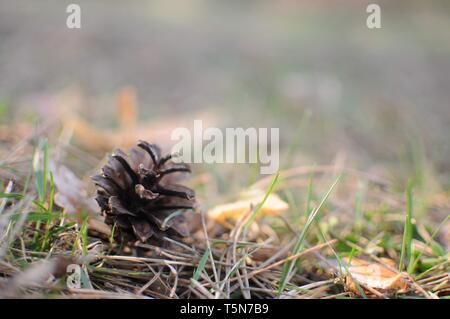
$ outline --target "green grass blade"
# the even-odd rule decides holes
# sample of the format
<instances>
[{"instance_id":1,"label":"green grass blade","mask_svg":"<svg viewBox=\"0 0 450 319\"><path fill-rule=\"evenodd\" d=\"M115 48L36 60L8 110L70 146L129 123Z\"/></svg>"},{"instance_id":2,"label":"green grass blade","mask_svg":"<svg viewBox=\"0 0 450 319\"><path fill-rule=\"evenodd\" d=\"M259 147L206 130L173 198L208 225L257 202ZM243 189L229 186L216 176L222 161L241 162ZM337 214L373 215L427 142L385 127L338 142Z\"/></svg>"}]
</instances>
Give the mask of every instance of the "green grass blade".
<instances>
[{"instance_id":1,"label":"green grass blade","mask_svg":"<svg viewBox=\"0 0 450 319\"><path fill-rule=\"evenodd\" d=\"M406 191L407 203L407 207L405 221L403 238L402 243L400 260L399 267L399 271L403 271L404 268L405 254L408 259L408 268L412 267L413 263L412 241L413 231L412 217L413 211L413 196L412 191L413 187L413 183L409 180ZM408 269L408 271L412 271L412 269Z\"/></svg>"},{"instance_id":2,"label":"green grass blade","mask_svg":"<svg viewBox=\"0 0 450 319\"><path fill-rule=\"evenodd\" d=\"M0 198L13 199L21 200L22 199L25 197L23 194L13 193L4 193L0 192Z\"/></svg>"},{"instance_id":3,"label":"green grass blade","mask_svg":"<svg viewBox=\"0 0 450 319\"><path fill-rule=\"evenodd\" d=\"M313 198L313 187L314 173L311 173L309 177L308 187L307 192L307 196L305 208L305 215L308 217L311 211L311 202Z\"/></svg>"},{"instance_id":4,"label":"green grass blade","mask_svg":"<svg viewBox=\"0 0 450 319\"><path fill-rule=\"evenodd\" d=\"M303 242L310 227L317 215L320 210L339 181L342 175L339 175L330 187L327 192L323 197L319 204L309 215L305 225L296 243L292 252L293 255L298 253L303 246ZM289 275L293 269L295 264L294 260L286 263L280 279L278 294L281 295L286 286L287 280Z\"/></svg>"},{"instance_id":5,"label":"green grass blade","mask_svg":"<svg viewBox=\"0 0 450 319\"><path fill-rule=\"evenodd\" d=\"M62 214L60 213L52 213L52 214L40 212L30 212L26 217L26 221L29 222L45 222L58 219L61 218ZM23 214L21 213L16 213L11 216L11 221L16 221L20 220L20 219Z\"/></svg>"},{"instance_id":6,"label":"green grass blade","mask_svg":"<svg viewBox=\"0 0 450 319\"><path fill-rule=\"evenodd\" d=\"M265 203L267 199L272 192L274 188L278 181L280 173L278 171L277 173L272 181L270 186L263 199L257 206L254 210L252 214L244 226L244 231L248 229L248 228L253 222L259 212Z\"/></svg>"},{"instance_id":7,"label":"green grass blade","mask_svg":"<svg viewBox=\"0 0 450 319\"><path fill-rule=\"evenodd\" d=\"M50 171L50 195L47 212L48 214L52 215L54 202L55 190L54 178L52 173ZM47 244L48 239L50 234L50 229L52 224L52 220L51 219L46 222L45 229L44 239L43 240L41 249L44 250Z\"/></svg>"},{"instance_id":8,"label":"green grass blade","mask_svg":"<svg viewBox=\"0 0 450 319\"><path fill-rule=\"evenodd\" d=\"M438 235L442 228L450 219L450 214L448 214L441 222L433 232L431 235L430 239L428 240L426 244L431 247L434 241L434 238ZM423 253L423 251L422 251L414 258L413 269L415 269L416 268L418 264ZM421 278L422 278L423 274L423 273L418 275L414 278L417 280Z\"/></svg>"},{"instance_id":9,"label":"green grass blade","mask_svg":"<svg viewBox=\"0 0 450 319\"><path fill-rule=\"evenodd\" d=\"M48 173L49 167L48 146L48 142L45 138L39 142L39 144L34 154L33 163L33 170L34 170L36 186L38 191L39 199L43 203L45 200L47 191Z\"/></svg>"},{"instance_id":10,"label":"green grass blade","mask_svg":"<svg viewBox=\"0 0 450 319\"><path fill-rule=\"evenodd\" d=\"M81 226L80 231L82 246L82 255L85 256L87 255L88 249L87 251L88 239L88 216L86 216L83 218L83 222Z\"/></svg>"},{"instance_id":11,"label":"green grass blade","mask_svg":"<svg viewBox=\"0 0 450 319\"><path fill-rule=\"evenodd\" d=\"M207 262L210 251L209 248L207 248L198 265L198 266L195 271L192 278L196 281L200 278L201 273L205 267Z\"/></svg>"}]
</instances>

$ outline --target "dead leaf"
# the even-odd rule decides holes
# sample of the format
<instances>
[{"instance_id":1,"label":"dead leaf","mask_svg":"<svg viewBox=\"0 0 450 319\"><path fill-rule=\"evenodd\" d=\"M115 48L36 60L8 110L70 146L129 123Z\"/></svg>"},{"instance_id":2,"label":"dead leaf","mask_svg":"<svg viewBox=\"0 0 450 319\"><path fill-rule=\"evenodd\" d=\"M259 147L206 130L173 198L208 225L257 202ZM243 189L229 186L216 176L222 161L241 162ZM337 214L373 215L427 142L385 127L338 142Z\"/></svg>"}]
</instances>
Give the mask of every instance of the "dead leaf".
<instances>
[{"instance_id":1,"label":"dead leaf","mask_svg":"<svg viewBox=\"0 0 450 319\"><path fill-rule=\"evenodd\" d=\"M88 227L89 233L95 236L98 236L104 239L110 239L112 234L111 228L106 224L104 222L94 218L89 218L88 223Z\"/></svg>"},{"instance_id":2,"label":"dead leaf","mask_svg":"<svg viewBox=\"0 0 450 319\"><path fill-rule=\"evenodd\" d=\"M23 291L20 289L46 285L54 278L59 278L66 274L66 269L69 264L76 263L75 258L63 256L58 256L50 259L43 259L28 265L23 271L19 271L10 278L8 278L0 291L0 298L16 298L23 295Z\"/></svg>"},{"instance_id":3,"label":"dead leaf","mask_svg":"<svg viewBox=\"0 0 450 319\"><path fill-rule=\"evenodd\" d=\"M257 189L242 193L239 200L235 202L216 206L208 211L208 217L213 220L224 225L225 225L227 220L237 221L243 216L263 201L265 195L262 190ZM278 216L289 209L289 205L285 202L276 194L272 193L268 197L260 210L259 215Z\"/></svg>"},{"instance_id":4,"label":"dead leaf","mask_svg":"<svg viewBox=\"0 0 450 319\"><path fill-rule=\"evenodd\" d=\"M54 181L57 191L55 195L55 203L62 208L69 214L78 214L82 210L90 212L94 212L98 211L97 205L93 199L89 198L85 190L86 186L83 181L78 178L70 169L62 165L57 165L51 161L50 167L54 177Z\"/></svg>"},{"instance_id":5,"label":"dead leaf","mask_svg":"<svg viewBox=\"0 0 450 319\"><path fill-rule=\"evenodd\" d=\"M347 289L357 294L360 294L357 283L364 288L374 289L381 292L391 291L402 292L406 291L409 283L407 275L403 273L399 273L389 268L395 265L394 261L384 258L382 260L384 264L376 263L357 258L353 258L350 264L347 264L348 272L345 278L345 282ZM348 263L348 258L344 258L343 261Z\"/></svg>"},{"instance_id":6,"label":"dead leaf","mask_svg":"<svg viewBox=\"0 0 450 319\"><path fill-rule=\"evenodd\" d=\"M96 217L100 217L96 213L99 209L94 199L89 197L85 191L85 184L68 168L62 165L57 166L51 161L50 166L53 173L55 185L57 191L55 195L55 203L63 209L67 213L75 217L79 217L80 212L85 211L91 213L88 223L89 231L103 238L108 239L111 235L111 231L110 227Z\"/></svg>"}]
</instances>

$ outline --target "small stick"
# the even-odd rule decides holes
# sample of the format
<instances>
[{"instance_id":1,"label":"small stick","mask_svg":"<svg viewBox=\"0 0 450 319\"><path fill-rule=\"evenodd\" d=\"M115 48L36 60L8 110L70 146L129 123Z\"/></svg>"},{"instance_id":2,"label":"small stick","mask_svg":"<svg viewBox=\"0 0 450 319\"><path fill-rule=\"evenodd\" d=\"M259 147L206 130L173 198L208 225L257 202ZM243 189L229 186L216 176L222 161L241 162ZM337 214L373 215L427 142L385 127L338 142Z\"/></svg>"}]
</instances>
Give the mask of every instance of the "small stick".
<instances>
[{"instance_id":1,"label":"small stick","mask_svg":"<svg viewBox=\"0 0 450 319\"><path fill-rule=\"evenodd\" d=\"M258 274L274 268L283 264L289 261L297 259L302 256L333 244L337 242L337 241L338 240L334 239L324 243L316 245L296 254L274 263L268 266L261 269L256 270L250 273L249 276L250 277L254 276Z\"/></svg>"}]
</instances>

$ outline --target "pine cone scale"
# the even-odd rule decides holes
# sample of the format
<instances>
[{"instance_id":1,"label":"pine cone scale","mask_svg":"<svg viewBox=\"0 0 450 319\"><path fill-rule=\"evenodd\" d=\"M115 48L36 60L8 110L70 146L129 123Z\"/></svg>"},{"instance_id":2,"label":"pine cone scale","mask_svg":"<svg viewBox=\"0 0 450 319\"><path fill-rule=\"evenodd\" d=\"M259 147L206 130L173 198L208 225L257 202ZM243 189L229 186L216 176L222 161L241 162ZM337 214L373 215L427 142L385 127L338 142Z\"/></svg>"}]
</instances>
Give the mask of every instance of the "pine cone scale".
<instances>
[{"instance_id":1,"label":"pine cone scale","mask_svg":"<svg viewBox=\"0 0 450 319\"><path fill-rule=\"evenodd\" d=\"M109 197L109 201L108 205L110 210L112 214L117 215L128 215L134 217L138 216L137 215L137 214L131 211L124 207L118 197L114 196Z\"/></svg>"},{"instance_id":2,"label":"pine cone scale","mask_svg":"<svg viewBox=\"0 0 450 319\"><path fill-rule=\"evenodd\" d=\"M131 217L129 219L131 223L133 230L135 234L139 239L140 241L145 243L148 239L154 235L154 230L153 232L152 228L149 223L145 220L137 218Z\"/></svg>"}]
</instances>

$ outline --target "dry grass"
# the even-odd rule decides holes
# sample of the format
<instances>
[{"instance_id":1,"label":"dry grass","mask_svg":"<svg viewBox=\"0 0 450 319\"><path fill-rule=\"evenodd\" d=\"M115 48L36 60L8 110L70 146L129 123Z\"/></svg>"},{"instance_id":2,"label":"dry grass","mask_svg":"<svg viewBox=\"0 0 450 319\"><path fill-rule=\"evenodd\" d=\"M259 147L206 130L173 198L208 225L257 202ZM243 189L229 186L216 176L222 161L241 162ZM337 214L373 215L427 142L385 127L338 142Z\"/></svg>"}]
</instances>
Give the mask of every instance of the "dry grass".
<instances>
[{"instance_id":1,"label":"dry grass","mask_svg":"<svg viewBox=\"0 0 450 319\"><path fill-rule=\"evenodd\" d=\"M192 236L182 243L168 238L159 246L136 244L121 245L112 239L111 230L102 223L97 208L90 200L92 192L89 176L98 169L103 155L90 152L71 142L71 131L55 122L22 134L4 130L0 152L0 174L3 185L0 206L0 297L25 298L297 298L406 298L410 297L435 298L450 296L448 243L443 240L448 232L448 210L450 206L450 196L445 192L429 194L423 186L417 185L413 198L407 198L404 192L396 190L393 181L347 167L339 160L329 166L300 166L281 171L278 183L273 183L273 177L259 179L254 186L280 194L290 203L290 212L280 217L253 218L258 214L258 207L249 210L231 229L214 223L206 215L207 208L220 203L220 197L235 197L232 187L226 195L218 194L220 180L209 170L196 166L191 183L197 192L200 205L192 218ZM339 265L344 257L357 257L385 264L384 257L410 267L389 267L398 273L408 271L408 285L406 290L382 291L360 284L360 293L349 291L345 273ZM68 289L66 267L72 263L80 264L83 270L81 289ZM408 239L403 234L406 210L413 214L408 227L414 236ZM43 142L45 136L57 136L49 140L49 151ZM340 173L341 178L334 189L329 187ZM401 262L401 251L408 256ZM54 179L46 179L50 170ZM59 168L72 167L73 171Z\"/></svg>"}]
</instances>

